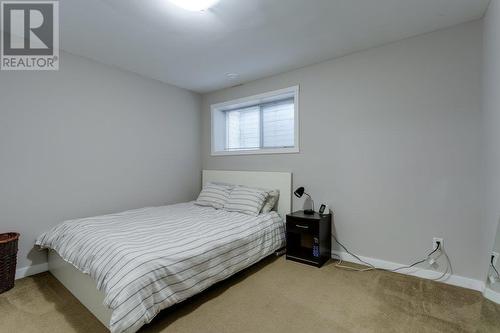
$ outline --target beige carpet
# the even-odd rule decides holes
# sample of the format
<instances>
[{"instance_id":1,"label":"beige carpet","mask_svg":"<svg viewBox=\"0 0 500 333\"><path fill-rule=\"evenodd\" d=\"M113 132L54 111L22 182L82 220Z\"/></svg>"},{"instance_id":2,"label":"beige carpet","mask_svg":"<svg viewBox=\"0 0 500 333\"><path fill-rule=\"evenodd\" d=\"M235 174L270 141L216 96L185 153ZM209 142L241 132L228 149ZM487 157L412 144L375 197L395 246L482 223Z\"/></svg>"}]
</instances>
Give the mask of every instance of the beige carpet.
<instances>
[{"instance_id":1,"label":"beige carpet","mask_svg":"<svg viewBox=\"0 0 500 333\"><path fill-rule=\"evenodd\" d=\"M266 260L184 303L164 311L149 325L140 332L211 332L215 333L234 332L454 332L500 332L500 306L486 300L477 292L393 273L381 272L367 272L361 273L345 271L335 268L332 262L320 269L288 261L281 257ZM0 295L0 332L86 332L106 332L105 328L60 284L48 272L20 280L13 290Z\"/></svg>"}]
</instances>

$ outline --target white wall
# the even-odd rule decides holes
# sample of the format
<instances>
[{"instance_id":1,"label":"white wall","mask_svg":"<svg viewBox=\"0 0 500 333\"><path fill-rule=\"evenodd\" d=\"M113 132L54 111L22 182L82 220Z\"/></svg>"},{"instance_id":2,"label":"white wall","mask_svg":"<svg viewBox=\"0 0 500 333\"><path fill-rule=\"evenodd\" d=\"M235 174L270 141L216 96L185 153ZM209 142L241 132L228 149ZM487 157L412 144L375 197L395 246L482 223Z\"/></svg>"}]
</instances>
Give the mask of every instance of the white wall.
<instances>
[{"instance_id":1,"label":"white wall","mask_svg":"<svg viewBox=\"0 0 500 333\"><path fill-rule=\"evenodd\" d=\"M486 268L489 264L488 259L494 243L497 230L497 225L500 219L500 0L492 0L490 6L484 19L484 30L483 39L484 43L483 74L483 83L482 87L483 97L483 123L485 162L484 182L486 191L485 204L485 215L483 247L483 258L482 263ZM500 283L496 285L497 292L500 292ZM500 241L496 250L500 252Z\"/></svg>"},{"instance_id":2,"label":"white wall","mask_svg":"<svg viewBox=\"0 0 500 333\"><path fill-rule=\"evenodd\" d=\"M21 235L18 268L45 262L45 253L32 250L35 237L52 226L67 219L90 216L141 207L190 200L196 197L200 184L200 97L194 93L119 70L66 53L62 53L60 72L0 72L0 231L19 231Z\"/></svg>"},{"instance_id":3,"label":"white wall","mask_svg":"<svg viewBox=\"0 0 500 333\"><path fill-rule=\"evenodd\" d=\"M205 95L202 104L203 142L203 168L214 169L293 171L294 186L304 185L318 203L326 202L336 210L334 228L340 239L355 253L392 262L409 263L422 257L431 249L433 236L443 237L457 275L482 280L484 267L480 261L482 234L480 226L481 202L480 170L481 166L481 96L480 92L482 39L481 22L477 21L358 53L316 65ZM300 84L301 154L210 157L210 104L290 86ZM300 209L302 200L294 199L294 209Z\"/></svg>"}]
</instances>

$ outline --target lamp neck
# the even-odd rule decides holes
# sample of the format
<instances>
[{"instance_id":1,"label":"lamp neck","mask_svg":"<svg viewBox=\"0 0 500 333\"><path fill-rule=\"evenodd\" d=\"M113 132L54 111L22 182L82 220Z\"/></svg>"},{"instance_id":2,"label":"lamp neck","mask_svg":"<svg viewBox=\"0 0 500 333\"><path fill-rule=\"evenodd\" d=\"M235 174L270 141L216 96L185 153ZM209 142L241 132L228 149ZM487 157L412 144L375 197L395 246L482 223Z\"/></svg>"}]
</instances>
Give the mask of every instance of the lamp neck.
<instances>
[{"instance_id":1,"label":"lamp neck","mask_svg":"<svg viewBox=\"0 0 500 333\"><path fill-rule=\"evenodd\" d=\"M311 201L312 205L312 209L314 212L315 208L314 205L314 201L310 195L308 193L304 192L304 194L308 196Z\"/></svg>"}]
</instances>

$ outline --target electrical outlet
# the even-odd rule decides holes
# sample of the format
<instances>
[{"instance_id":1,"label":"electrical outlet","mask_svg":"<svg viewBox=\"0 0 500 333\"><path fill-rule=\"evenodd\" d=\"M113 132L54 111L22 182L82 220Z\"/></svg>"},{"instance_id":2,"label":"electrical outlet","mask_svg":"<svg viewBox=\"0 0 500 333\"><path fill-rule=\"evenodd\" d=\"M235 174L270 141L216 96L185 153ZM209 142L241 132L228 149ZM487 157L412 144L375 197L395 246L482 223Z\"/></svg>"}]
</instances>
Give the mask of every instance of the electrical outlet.
<instances>
[{"instance_id":1,"label":"electrical outlet","mask_svg":"<svg viewBox=\"0 0 500 333\"><path fill-rule=\"evenodd\" d=\"M492 252L491 255L493 258L493 265L496 266L498 262L498 260L500 256L500 254L497 252Z\"/></svg>"},{"instance_id":2,"label":"electrical outlet","mask_svg":"<svg viewBox=\"0 0 500 333\"><path fill-rule=\"evenodd\" d=\"M440 243L440 248L441 250L444 246L444 243L443 238L434 237L433 239L432 250L436 249L437 248L437 244Z\"/></svg>"}]
</instances>

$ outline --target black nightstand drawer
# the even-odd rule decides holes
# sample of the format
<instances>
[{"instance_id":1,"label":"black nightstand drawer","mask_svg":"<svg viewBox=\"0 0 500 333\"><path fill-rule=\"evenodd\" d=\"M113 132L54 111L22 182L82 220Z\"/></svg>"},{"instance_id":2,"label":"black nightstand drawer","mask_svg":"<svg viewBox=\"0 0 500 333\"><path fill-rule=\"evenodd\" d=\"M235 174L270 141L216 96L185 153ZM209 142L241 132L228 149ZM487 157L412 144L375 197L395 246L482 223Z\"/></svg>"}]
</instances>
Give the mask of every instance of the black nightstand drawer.
<instances>
[{"instance_id":1,"label":"black nightstand drawer","mask_svg":"<svg viewBox=\"0 0 500 333\"><path fill-rule=\"evenodd\" d=\"M287 221L286 227L288 232L294 232L316 234L318 233L319 229L318 223L311 223L308 221L303 220L299 219L292 219L291 221Z\"/></svg>"}]
</instances>

